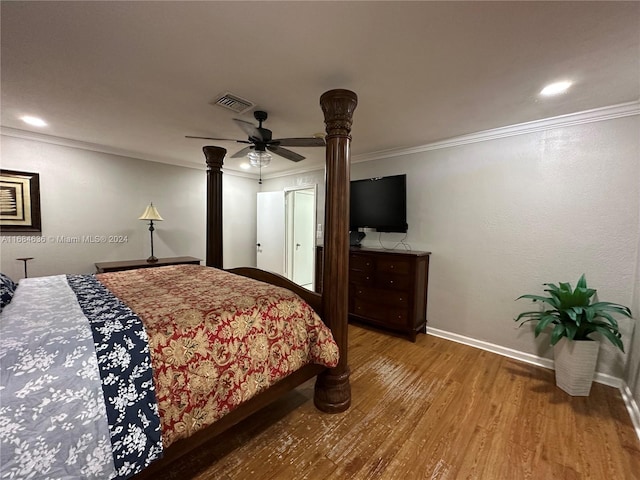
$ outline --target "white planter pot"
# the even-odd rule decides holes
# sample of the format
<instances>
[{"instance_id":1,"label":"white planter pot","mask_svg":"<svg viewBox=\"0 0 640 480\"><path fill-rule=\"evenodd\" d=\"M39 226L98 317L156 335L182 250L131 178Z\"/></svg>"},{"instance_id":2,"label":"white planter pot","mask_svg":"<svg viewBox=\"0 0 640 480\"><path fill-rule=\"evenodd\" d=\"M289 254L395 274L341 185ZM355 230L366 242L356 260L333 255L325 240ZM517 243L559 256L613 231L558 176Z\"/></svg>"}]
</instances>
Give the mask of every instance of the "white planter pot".
<instances>
[{"instance_id":1,"label":"white planter pot","mask_svg":"<svg viewBox=\"0 0 640 480\"><path fill-rule=\"evenodd\" d=\"M556 385L570 395L575 396L588 396L594 378L599 348L599 342L586 340L575 341L569 341L565 336L554 346L555 369Z\"/></svg>"}]
</instances>

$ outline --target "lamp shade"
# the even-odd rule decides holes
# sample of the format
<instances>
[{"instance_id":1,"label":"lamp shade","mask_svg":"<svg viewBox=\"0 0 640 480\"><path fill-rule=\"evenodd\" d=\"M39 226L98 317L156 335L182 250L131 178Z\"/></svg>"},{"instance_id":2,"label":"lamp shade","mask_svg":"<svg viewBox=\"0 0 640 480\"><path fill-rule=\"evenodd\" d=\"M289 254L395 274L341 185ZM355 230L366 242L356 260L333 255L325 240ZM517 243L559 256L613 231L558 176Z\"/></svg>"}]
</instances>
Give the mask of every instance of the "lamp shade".
<instances>
[{"instance_id":1,"label":"lamp shade","mask_svg":"<svg viewBox=\"0 0 640 480\"><path fill-rule=\"evenodd\" d=\"M139 218L139 220L151 220L162 221L163 219L158 212L153 203L150 203L146 208L142 215Z\"/></svg>"}]
</instances>

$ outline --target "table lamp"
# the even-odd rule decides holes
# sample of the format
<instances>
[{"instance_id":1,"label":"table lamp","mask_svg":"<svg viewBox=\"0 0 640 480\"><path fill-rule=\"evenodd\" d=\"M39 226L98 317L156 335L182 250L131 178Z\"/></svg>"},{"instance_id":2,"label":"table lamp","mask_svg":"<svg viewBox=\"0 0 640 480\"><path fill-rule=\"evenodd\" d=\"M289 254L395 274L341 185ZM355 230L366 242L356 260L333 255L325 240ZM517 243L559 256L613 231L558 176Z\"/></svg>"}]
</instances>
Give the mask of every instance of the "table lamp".
<instances>
[{"instance_id":1,"label":"table lamp","mask_svg":"<svg viewBox=\"0 0 640 480\"><path fill-rule=\"evenodd\" d=\"M149 220L149 227L151 243L151 256L147 260L148 263L156 263L158 260L154 255L153 241L154 221L162 221L163 219L158 212L152 202L146 208L142 215L139 218L139 220Z\"/></svg>"}]
</instances>

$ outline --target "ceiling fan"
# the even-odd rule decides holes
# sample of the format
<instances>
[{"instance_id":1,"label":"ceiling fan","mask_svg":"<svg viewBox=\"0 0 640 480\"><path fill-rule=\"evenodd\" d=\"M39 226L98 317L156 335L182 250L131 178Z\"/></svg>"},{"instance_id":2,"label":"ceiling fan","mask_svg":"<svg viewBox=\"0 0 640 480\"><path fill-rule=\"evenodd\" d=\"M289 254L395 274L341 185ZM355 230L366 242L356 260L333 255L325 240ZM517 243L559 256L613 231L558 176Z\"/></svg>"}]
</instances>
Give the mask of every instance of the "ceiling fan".
<instances>
[{"instance_id":1,"label":"ceiling fan","mask_svg":"<svg viewBox=\"0 0 640 480\"><path fill-rule=\"evenodd\" d=\"M248 122L238 119L233 119L236 124L248 135L248 140L243 140L216 138L193 136L186 136L186 138L190 138L223 141L231 141L250 145L233 154L231 158L236 158L246 156L253 150L256 152L263 152L268 151L295 162L302 161L305 157L284 147L325 147L325 140L321 137L292 138L272 139L272 131L262 127L262 122L268 118L267 112L263 111L254 111L254 117L259 123L258 127Z\"/></svg>"}]
</instances>

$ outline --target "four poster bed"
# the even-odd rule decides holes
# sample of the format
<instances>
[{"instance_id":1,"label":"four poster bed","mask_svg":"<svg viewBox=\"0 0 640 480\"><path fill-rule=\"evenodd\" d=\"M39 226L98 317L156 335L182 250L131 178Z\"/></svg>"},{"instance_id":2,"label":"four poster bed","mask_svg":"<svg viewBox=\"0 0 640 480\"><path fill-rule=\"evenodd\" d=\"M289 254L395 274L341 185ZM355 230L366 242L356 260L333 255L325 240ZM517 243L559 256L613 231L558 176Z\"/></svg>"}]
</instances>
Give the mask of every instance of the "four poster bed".
<instances>
[{"instance_id":1,"label":"four poster bed","mask_svg":"<svg viewBox=\"0 0 640 480\"><path fill-rule=\"evenodd\" d=\"M0 410L2 473L10 478L68 477L97 478L156 478L168 464L251 415L286 392L316 376L314 403L323 412L333 413L348 410L351 400L347 348L348 242L349 148L352 116L358 100L354 93L346 90L330 90L319 98L326 122L326 187L323 295L313 293L275 274L248 267L222 271L222 165L226 150L219 147L204 147L207 165L207 246L206 267L185 265L100 274L45 277L23 280L0 318L3 336L0 346L2 406ZM59 358L61 367L76 371L63 385L57 384L60 371L50 367ZM28 336L35 336L36 346L25 346ZM94 382L78 388L80 378ZM70 338L79 343L69 348Z\"/></svg>"},{"instance_id":2,"label":"four poster bed","mask_svg":"<svg viewBox=\"0 0 640 480\"><path fill-rule=\"evenodd\" d=\"M316 364L308 364L238 407L207 428L172 446L161 461L156 462L135 478L153 478L164 466L216 436L286 393L317 375L314 394L314 403L317 408L328 413L338 413L350 408L351 392L349 383L347 322L348 316L348 270L349 232L348 217L344 212L348 211L350 171L350 135L353 113L357 104L357 96L353 92L345 90L331 90L321 95L320 102L325 117L326 133L326 181L324 259L322 296L297 285L281 276L254 268L246 267L231 269L230 272L282 287L292 291L305 300L320 316L331 331L340 353L338 364L331 370ZM203 147L207 165L207 244L206 266L222 268L222 168L226 150L219 147Z\"/></svg>"}]
</instances>

